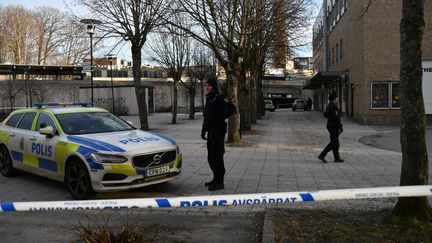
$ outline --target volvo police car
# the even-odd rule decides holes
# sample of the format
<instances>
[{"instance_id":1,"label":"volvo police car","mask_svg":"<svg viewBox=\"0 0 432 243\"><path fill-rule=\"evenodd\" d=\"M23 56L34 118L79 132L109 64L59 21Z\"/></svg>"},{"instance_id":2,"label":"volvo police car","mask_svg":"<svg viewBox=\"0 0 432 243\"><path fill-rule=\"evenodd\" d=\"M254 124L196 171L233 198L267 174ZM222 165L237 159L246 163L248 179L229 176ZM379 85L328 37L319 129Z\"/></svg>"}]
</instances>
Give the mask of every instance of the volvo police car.
<instances>
[{"instance_id":1,"label":"volvo police car","mask_svg":"<svg viewBox=\"0 0 432 243\"><path fill-rule=\"evenodd\" d=\"M89 107L85 104L73 104L78 106L61 105L56 103L41 103L35 105L35 108L23 109L12 112L3 122L0 126L0 173L8 177L14 174L15 169L23 170L56 180L64 182L68 190L74 199L84 199L97 192L125 190L169 181L176 177L180 172L182 164L182 156L176 141L161 135L136 129L131 124L101 108Z\"/></svg>"}]
</instances>

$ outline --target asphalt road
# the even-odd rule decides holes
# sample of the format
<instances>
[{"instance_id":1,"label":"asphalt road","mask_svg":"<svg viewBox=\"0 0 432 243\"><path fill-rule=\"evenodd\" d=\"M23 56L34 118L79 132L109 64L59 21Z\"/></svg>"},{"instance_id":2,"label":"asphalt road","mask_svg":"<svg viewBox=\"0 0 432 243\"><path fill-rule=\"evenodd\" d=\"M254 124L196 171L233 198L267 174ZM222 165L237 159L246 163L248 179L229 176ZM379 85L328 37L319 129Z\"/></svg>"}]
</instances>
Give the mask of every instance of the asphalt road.
<instances>
[{"instance_id":1,"label":"asphalt road","mask_svg":"<svg viewBox=\"0 0 432 243\"><path fill-rule=\"evenodd\" d=\"M397 126L371 126L378 132L376 134L363 137L358 140L364 144L387 150L395 151L397 152L401 152L400 135L400 128ZM428 127L426 131L426 144L429 158L432 156L432 127Z\"/></svg>"}]
</instances>

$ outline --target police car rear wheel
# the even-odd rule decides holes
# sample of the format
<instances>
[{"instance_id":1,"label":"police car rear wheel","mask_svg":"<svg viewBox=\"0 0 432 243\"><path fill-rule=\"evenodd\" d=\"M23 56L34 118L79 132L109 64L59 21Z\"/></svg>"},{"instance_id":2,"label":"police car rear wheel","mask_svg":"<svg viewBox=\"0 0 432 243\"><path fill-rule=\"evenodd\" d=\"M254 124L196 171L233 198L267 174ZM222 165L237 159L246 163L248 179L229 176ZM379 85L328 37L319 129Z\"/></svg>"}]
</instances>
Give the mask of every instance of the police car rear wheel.
<instances>
[{"instance_id":1,"label":"police car rear wheel","mask_svg":"<svg viewBox=\"0 0 432 243\"><path fill-rule=\"evenodd\" d=\"M66 169L65 183L68 190L74 199L80 200L85 199L94 194L94 192L91 184L91 180L89 174L85 165L79 160L75 158L75 160L70 161Z\"/></svg>"},{"instance_id":2,"label":"police car rear wheel","mask_svg":"<svg viewBox=\"0 0 432 243\"><path fill-rule=\"evenodd\" d=\"M8 177L13 176L14 172L14 169L11 157L10 156L8 149L4 146L0 146L0 170L1 174Z\"/></svg>"}]
</instances>

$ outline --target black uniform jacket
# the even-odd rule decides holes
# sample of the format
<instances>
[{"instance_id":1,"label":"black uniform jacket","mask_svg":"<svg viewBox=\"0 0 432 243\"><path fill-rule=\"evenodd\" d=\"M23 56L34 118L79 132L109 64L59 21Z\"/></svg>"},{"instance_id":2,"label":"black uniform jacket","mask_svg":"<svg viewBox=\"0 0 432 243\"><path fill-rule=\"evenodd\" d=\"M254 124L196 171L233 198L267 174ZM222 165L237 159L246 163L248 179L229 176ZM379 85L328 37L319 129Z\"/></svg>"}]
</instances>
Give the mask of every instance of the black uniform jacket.
<instances>
[{"instance_id":1,"label":"black uniform jacket","mask_svg":"<svg viewBox=\"0 0 432 243\"><path fill-rule=\"evenodd\" d=\"M328 119L327 123L327 127L335 128L339 128L342 126L341 123L341 113L337 105L332 102L331 102L327 105L326 112L326 116Z\"/></svg>"},{"instance_id":2,"label":"black uniform jacket","mask_svg":"<svg viewBox=\"0 0 432 243\"><path fill-rule=\"evenodd\" d=\"M222 95L218 91L214 91L207 96L204 111L204 116L203 131L218 133L226 133L226 125L225 120L232 115L235 111L235 106L230 101L226 101Z\"/></svg>"}]
</instances>

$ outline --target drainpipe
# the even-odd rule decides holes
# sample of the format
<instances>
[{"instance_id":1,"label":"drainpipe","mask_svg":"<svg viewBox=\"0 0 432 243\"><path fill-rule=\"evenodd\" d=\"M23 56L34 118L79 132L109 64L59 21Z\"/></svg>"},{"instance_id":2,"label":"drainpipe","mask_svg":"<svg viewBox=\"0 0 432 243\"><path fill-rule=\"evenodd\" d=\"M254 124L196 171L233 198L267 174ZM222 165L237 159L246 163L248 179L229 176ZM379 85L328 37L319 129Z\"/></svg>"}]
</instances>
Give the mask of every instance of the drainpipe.
<instances>
[{"instance_id":1,"label":"drainpipe","mask_svg":"<svg viewBox=\"0 0 432 243\"><path fill-rule=\"evenodd\" d=\"M328 27L327 8L327 0L323 0L323 7L322 5L323 13L322 17L323 25L323 30L322 34L323 42L323 70L321 71L329 71L328 54ZM323 84L321 88L322 100L322 106L321 110L324 110L326 102L325 93L325 87Z\"/></svg>"},{"instance_id":2,"label":"drainpipe","mask_svg":"<svg viewBox=\"0 0 432 243\"><path fill-rule=\"evenodd\" d=\"M323 12L323 54L323 71L329 71L328 54L328 24L327 19L328 21L327 14L327 0L323 0L323 5L322 7L324 11Z\"/></svg>"}]
</instances>

